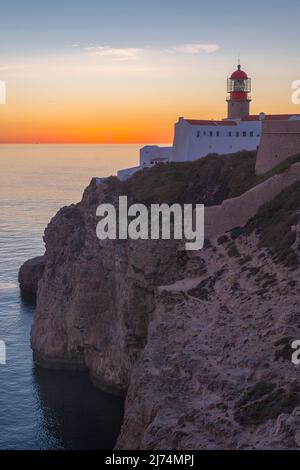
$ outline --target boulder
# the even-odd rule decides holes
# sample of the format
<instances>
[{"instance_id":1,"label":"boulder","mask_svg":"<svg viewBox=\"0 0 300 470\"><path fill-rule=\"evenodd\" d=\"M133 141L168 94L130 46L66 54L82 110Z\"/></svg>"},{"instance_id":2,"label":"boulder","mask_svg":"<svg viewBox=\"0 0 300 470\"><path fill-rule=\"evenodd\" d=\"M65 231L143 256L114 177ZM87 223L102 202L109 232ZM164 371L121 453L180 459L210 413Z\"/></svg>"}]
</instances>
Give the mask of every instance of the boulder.
<instances>
[{"instance_id":1,"label":"boulder","mask_svg":"<svg viewBox=\"0 0 300 470\"><path fill-rule=\"evenodd\" d=\"M43 274L44 270L44 256L40 256L29 260L24 263L20 268L18 277L20 288L22 295L29 297L35 298L37 293L38 284Z\"/></svg>"}]
</instances>

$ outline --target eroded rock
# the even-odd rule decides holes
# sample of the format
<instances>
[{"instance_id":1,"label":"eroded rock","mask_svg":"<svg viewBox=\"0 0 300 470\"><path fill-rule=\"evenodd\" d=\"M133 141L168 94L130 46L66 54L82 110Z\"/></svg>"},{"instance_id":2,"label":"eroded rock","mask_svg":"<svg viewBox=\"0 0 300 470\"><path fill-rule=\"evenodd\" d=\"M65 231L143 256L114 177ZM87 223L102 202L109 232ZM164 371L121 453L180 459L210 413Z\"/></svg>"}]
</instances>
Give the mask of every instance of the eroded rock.
<instances>
[{"instance_id":1,"label":"eroded rock","mask_svg":"<svg viewBox=\"0 0 300 470\"><path fill-rule=\"evenodd\" d=\"M44 270L44 256L39 256L41 257L36 257L27 261L22 265L20 269L18 278L21 292L23 296L35 299L36 297L38 288L38 284L43 274Z\"/></svg>"}]
</instances>

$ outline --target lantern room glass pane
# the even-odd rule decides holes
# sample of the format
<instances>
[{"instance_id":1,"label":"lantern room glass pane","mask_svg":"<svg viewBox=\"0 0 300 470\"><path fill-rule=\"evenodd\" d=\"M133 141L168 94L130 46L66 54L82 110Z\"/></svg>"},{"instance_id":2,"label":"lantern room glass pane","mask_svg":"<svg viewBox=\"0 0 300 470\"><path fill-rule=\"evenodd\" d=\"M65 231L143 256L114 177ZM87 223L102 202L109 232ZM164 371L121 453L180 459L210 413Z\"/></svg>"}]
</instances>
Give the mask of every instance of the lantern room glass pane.
<instances>
[{"instance_id":1,"label":"lantern room glass pane","mask_svg":"<svg viewBox=\"0 0 300 470\"><path fill-rule=\"evenodd\" d=\"M250 93L251 91L251 80L250 78L246 79L233 79L229 78L227 82L227 89L228 93L237 92L243 92Z\"/></svg>"}]
</instances>

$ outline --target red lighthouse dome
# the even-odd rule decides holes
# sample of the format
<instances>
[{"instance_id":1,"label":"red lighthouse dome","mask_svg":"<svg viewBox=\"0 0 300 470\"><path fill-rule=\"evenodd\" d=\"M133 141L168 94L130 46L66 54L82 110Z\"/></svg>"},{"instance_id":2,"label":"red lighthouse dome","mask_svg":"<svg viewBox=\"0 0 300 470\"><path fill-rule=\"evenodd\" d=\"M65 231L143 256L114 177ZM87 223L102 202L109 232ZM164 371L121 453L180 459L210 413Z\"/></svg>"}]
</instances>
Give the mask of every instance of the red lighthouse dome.
<instances>
[{"instance_id":1,"label":"red lighthouse dome","mask_svg":"<svg viewBox=\"0 0 300 470\"><path fill-rule=\"evenodd\" d=\"M234 80L236 79L239 80L246 80L248 79L248 75L243 71L241 70L241 66L239 63L237 70L233 72L230 78Z\"/></svg>"}]
</instances>

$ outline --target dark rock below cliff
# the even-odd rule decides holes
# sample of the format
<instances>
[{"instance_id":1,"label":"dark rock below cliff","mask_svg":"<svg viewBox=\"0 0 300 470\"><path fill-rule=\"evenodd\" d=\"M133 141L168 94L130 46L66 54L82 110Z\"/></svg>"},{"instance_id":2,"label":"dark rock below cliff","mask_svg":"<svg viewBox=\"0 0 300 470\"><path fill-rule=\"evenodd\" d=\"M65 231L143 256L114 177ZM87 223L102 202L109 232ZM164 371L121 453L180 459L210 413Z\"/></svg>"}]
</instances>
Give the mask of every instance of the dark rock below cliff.
<instances>
[{"instance_id":1,"label":"dark rock below cliff","mask_svg":"<svg viewBox=\"0 0 300 470\"><path fill-rule=\"evenodd\" d=\"M18 278L21 292L23 296L30 298L35 299L37 292L38 284L43 274L44 270L44 256L40 256L29 260L24 263L19 270L19 274Z\"/></svg>"}]
</instances>

